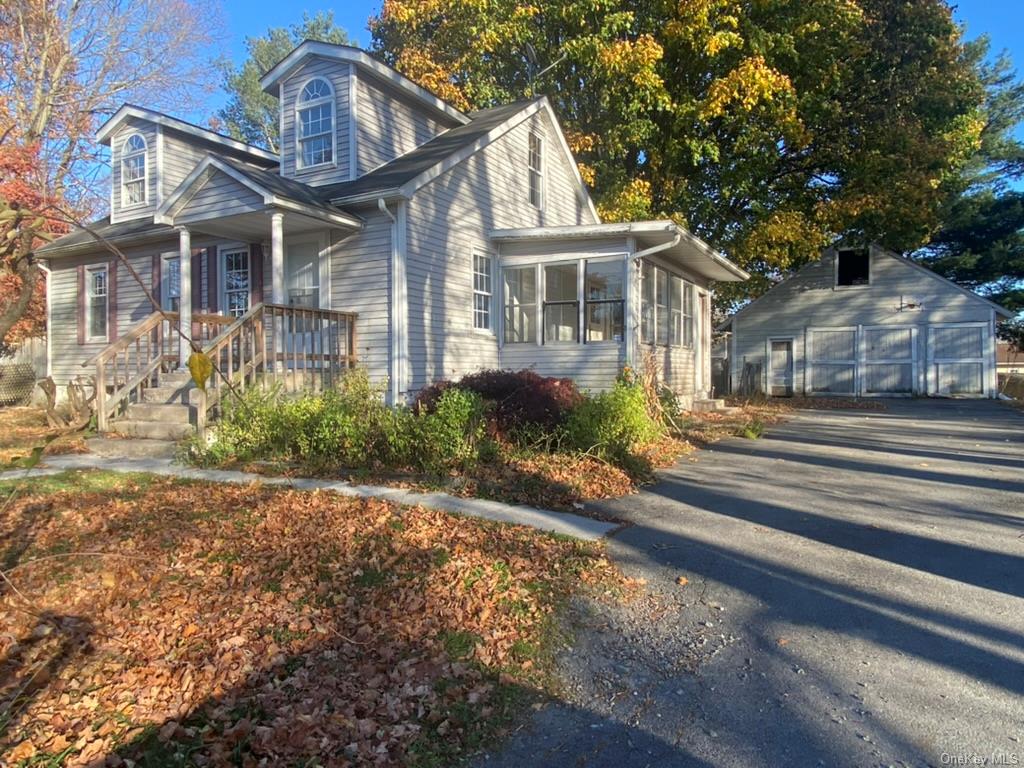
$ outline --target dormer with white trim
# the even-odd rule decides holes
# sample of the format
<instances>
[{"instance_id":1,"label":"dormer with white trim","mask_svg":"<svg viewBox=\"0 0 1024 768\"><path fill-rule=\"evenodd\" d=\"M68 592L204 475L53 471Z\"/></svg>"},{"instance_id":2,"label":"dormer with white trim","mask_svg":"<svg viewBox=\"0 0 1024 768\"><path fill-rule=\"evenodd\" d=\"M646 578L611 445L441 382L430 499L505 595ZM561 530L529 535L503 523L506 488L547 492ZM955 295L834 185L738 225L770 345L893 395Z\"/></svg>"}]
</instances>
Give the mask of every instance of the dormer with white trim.
<instances>
[{"instance_id":1,"label":"dormer with white trim","mask_svg":"<svg viewBox=\"0 0 1024 768\"><path fill-rule=\"evenodd\" d=\"M357 48L306 40L262 78L261 85L266 92L278 98L280 103L281 175L316 186L353 180L398 157L409 152L450 128L470 122L468 117L392 69Z\"/></svg>"},{"instance_id":2,"label":"dormer with white trim","mask_svg":"<svg viewBox=\"0 0 1024 768\"><path fill-rule=\"evenodd\" d=\"M213 152L247 162L257 167L276 170L280 161L274 154L161 113L130 105L124 105L98 131L98 141L110 147L111 159L111 180L110 207L111 223L115 223L151 217L168 197L208 153Z\"/></svg>"}]
</instances>

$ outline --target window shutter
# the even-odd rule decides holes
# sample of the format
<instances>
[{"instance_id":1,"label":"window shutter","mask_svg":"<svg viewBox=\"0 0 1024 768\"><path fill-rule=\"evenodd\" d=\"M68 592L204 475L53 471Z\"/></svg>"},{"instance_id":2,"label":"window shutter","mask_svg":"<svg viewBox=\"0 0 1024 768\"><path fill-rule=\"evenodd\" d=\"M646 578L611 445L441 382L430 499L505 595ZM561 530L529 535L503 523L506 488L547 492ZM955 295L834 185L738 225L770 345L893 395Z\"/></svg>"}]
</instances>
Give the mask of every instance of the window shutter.
<instances>
[{"instance_id":1,"label":"window shutter","mask_svg":"<svg viewBox=\"0 0 1024 768\"><path fill-rule=\"evenodd\" d=\"M191 308L193 312L201 311L202 305L202 297L201 292L202 280L203 256L206 249L200 248L192 248L191 265Z\"/></svg>"},{"instance_id":2,"label":"window shutter","mask_svg":"<svg viewBox=\"0 0 1024 768\"><path fill-rule=\"evenodd\" d=\"M85 342L86 304L86 291L85 268L84 264L77 267L77 343L83 346Z\"/></svg>"},{"instance_id":3,"label":"window shutter","mask_svg":"<svg viewBox=\"0 0 1024 768\"><path fill-rule=\"evenodd\" d=\"M113 342L118 338L117 319L118 306L117 301L117 289L118 283L117 276L118 260L109 261L108 272L108 294L107 298L108 306L108 341Z\"/></svg>"},{"instance_id":4,"label":"window shutter","mask_svg":"<svg viewBox=\"0 0 1024 768\"><path fill-rule=\"evenodd\" d=\"M261 244L255 243L250 246L250 306L254 306L259 303L263 302L263 275L264 259L263 248Z\"/></svg>"},{"instance_id":5,"label":"window shutter","mask_svg":"<svg viewBox=\"0 0 1024 768\"><path fill-rule=\"evenodd\" d=\"M215 314L218 310L218 263L217 254L218 250L216 246L212 246L207 249L207 274L208 296L208 311Z\"/></svg>"},{"instance_id":6,"label":"window shutter","mask_svg":"<svg viewBox=\"0 0 1024 768\"><path fill-rule=\"evenodd\" d=\"M152 278L151 292L156 303L152 310L162 309L162 303L161 268L162 258L160 253L155 253L152 258L152 266L151 270Z\"/></svg>"}]
</instances>

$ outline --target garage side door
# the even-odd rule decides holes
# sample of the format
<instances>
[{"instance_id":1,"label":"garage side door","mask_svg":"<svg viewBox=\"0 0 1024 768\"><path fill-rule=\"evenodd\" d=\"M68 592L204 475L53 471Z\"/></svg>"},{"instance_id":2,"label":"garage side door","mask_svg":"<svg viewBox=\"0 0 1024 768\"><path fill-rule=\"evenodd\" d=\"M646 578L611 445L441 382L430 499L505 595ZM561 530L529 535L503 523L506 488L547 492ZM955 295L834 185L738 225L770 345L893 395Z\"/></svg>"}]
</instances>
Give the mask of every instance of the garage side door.
<instances>
[{"instance_id":1,"label":"garage side door","mask_svg":"<svg viewBox=\"0 0 1024 768\"><path fill-rule=\"evenodd\" d=\"M856 329L809 329L808 334L809 386L812 393L855 394L856 380Z\"/></svg>"},{"instance_id":2,"label":"garage side door","mask_svg":"<svg viewBox=\"0 0 1024 768\"><path fill-rule=\"evenodd\" d=\"M864 329L864 341L862 374L862 388L864 394L912 394L914 390L914 336L913 329L906 327L883 328L868 327Z\"/></svg>"},{"instance_id":3,"label":"garage side door","mask_svg":"<svg viewBox=\"0 0 1024 768\"><path fill-rule=\"evenodd\" d=\"M985 394L985 356L987 329L984 325L951 325L947 326L930 326L928 330L928 386L930 394L949 395L971 395L980 396Z\"/></svg>"}]
</instances>

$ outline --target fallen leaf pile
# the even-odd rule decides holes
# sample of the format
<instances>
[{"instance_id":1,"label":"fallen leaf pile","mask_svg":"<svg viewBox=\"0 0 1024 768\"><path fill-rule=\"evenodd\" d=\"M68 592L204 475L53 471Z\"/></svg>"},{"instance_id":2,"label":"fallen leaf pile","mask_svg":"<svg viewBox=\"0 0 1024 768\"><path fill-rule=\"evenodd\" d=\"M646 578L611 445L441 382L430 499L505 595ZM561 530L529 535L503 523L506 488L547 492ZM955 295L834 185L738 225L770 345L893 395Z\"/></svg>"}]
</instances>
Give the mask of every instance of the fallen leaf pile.
<instances>
[{"instance_id":1,"label":"fallen leaf pile","mask_svg":"<svg viewBox=\"0 0 1024 768\"><path fill-rule=\"evenodd\" d=\"M47 424L45 413L41 408L25 406L3 408L0 417L0 462L5 464L17 457L23 457L31 453L33 447L43 445L48 438L52 438L57 432ZM68 453L80 453L86 450L83 433L73 433L68 435L59 437L46 445L46 454Z\"/></svg>"},{"instance_id":2,"label":"fallen leaf pile","mask_svg":"<svg viewBox=\"0 0 1024 768\"><path fill-rule=\"evenodd\" d=\"M557 598L582 584L603 586L619 578L596 546L556 539L526 529L458 518L439 512L326 494L145 479L121 482L106 490L25 491L0 511L0 561L10 583L0 587L0 764L110 765L395 765L436 744L457 755L471 737L472 723L490 717L499 686L530 682L532 655Z\"/></svg>"}]
</instances>

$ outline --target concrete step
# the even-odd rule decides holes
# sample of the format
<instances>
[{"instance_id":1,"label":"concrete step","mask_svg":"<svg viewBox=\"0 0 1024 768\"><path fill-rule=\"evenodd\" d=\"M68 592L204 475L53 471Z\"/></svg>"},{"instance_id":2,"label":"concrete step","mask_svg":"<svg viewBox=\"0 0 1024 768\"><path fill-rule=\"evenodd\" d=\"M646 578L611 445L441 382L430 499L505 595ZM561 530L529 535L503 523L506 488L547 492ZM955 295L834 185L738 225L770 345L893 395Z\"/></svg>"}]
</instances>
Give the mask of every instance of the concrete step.
<instances>
[{"instance_id":1,"label":"concrete step","mask_svg":"<svg viewBox=\"0 0 1024 768\"><path fill-rule=\"evenodd\" d=\"M186 387L192 384L192 380L191 373L187 371L171 371L173 372L161 373L158 376L158 383L162 386Z\"/></svg>"},{"instance_id":2,"label":"concrete step","mask_svg":"<svg viewBox=\"0 0 1024 768\"><path fill-rule=\"evenodd\" d=\"M190 393L194 391L194 387L187 387L165 386L162 384L159 386L146 388L143 392L142 403L163 404L180 404L189 402Z\"/></svg>"},{"instance_id":3,"label":"concrete step","mask_svg":"<svg viewBox=\"0 0 1024 768\"><path fill-rule=\"evenodd\" d=\"M726 408L724 399L717 399L706 398L702 399L694 399L692 406L692 411L698 413L706 413L722 411Z\"/></svg>"},{"instance_id":4,"label":"concrete step","mask_svg":"<svg viewBox=\"0 0 1024 768\"><path fill-rule=\"evenodd\" d=\"M180 440L193 434L195 429L188 423L181 423L137 420L129 418L119 418L111 421L110 428L112 432L128 437L158 440Z\"/></svg>"},{"instance_id":5,"label":"concrete step","mask_svg":"<svg viewBox=\"0 0 1024 768\"><path fill-rule=\"evenodd\" d=\"M86 446L89 452L100 457L116 459L130 458L135 459L153 458L164 459L173 459L178 451L175 441L139 438L127 440L115 437L98 436L86 439Z\"/></svg>"},{"instance_id":6,"label":"concrete step","mask_svg":"<svg viewBox=\"0 0 1024 768\"><path fill-rule=\"evenodd\" d=\"M144 402L129 404L126 416L129 420L190 424L192 420L192 408L182 403L160 403Z\"/></svg>"}]
</instances>

